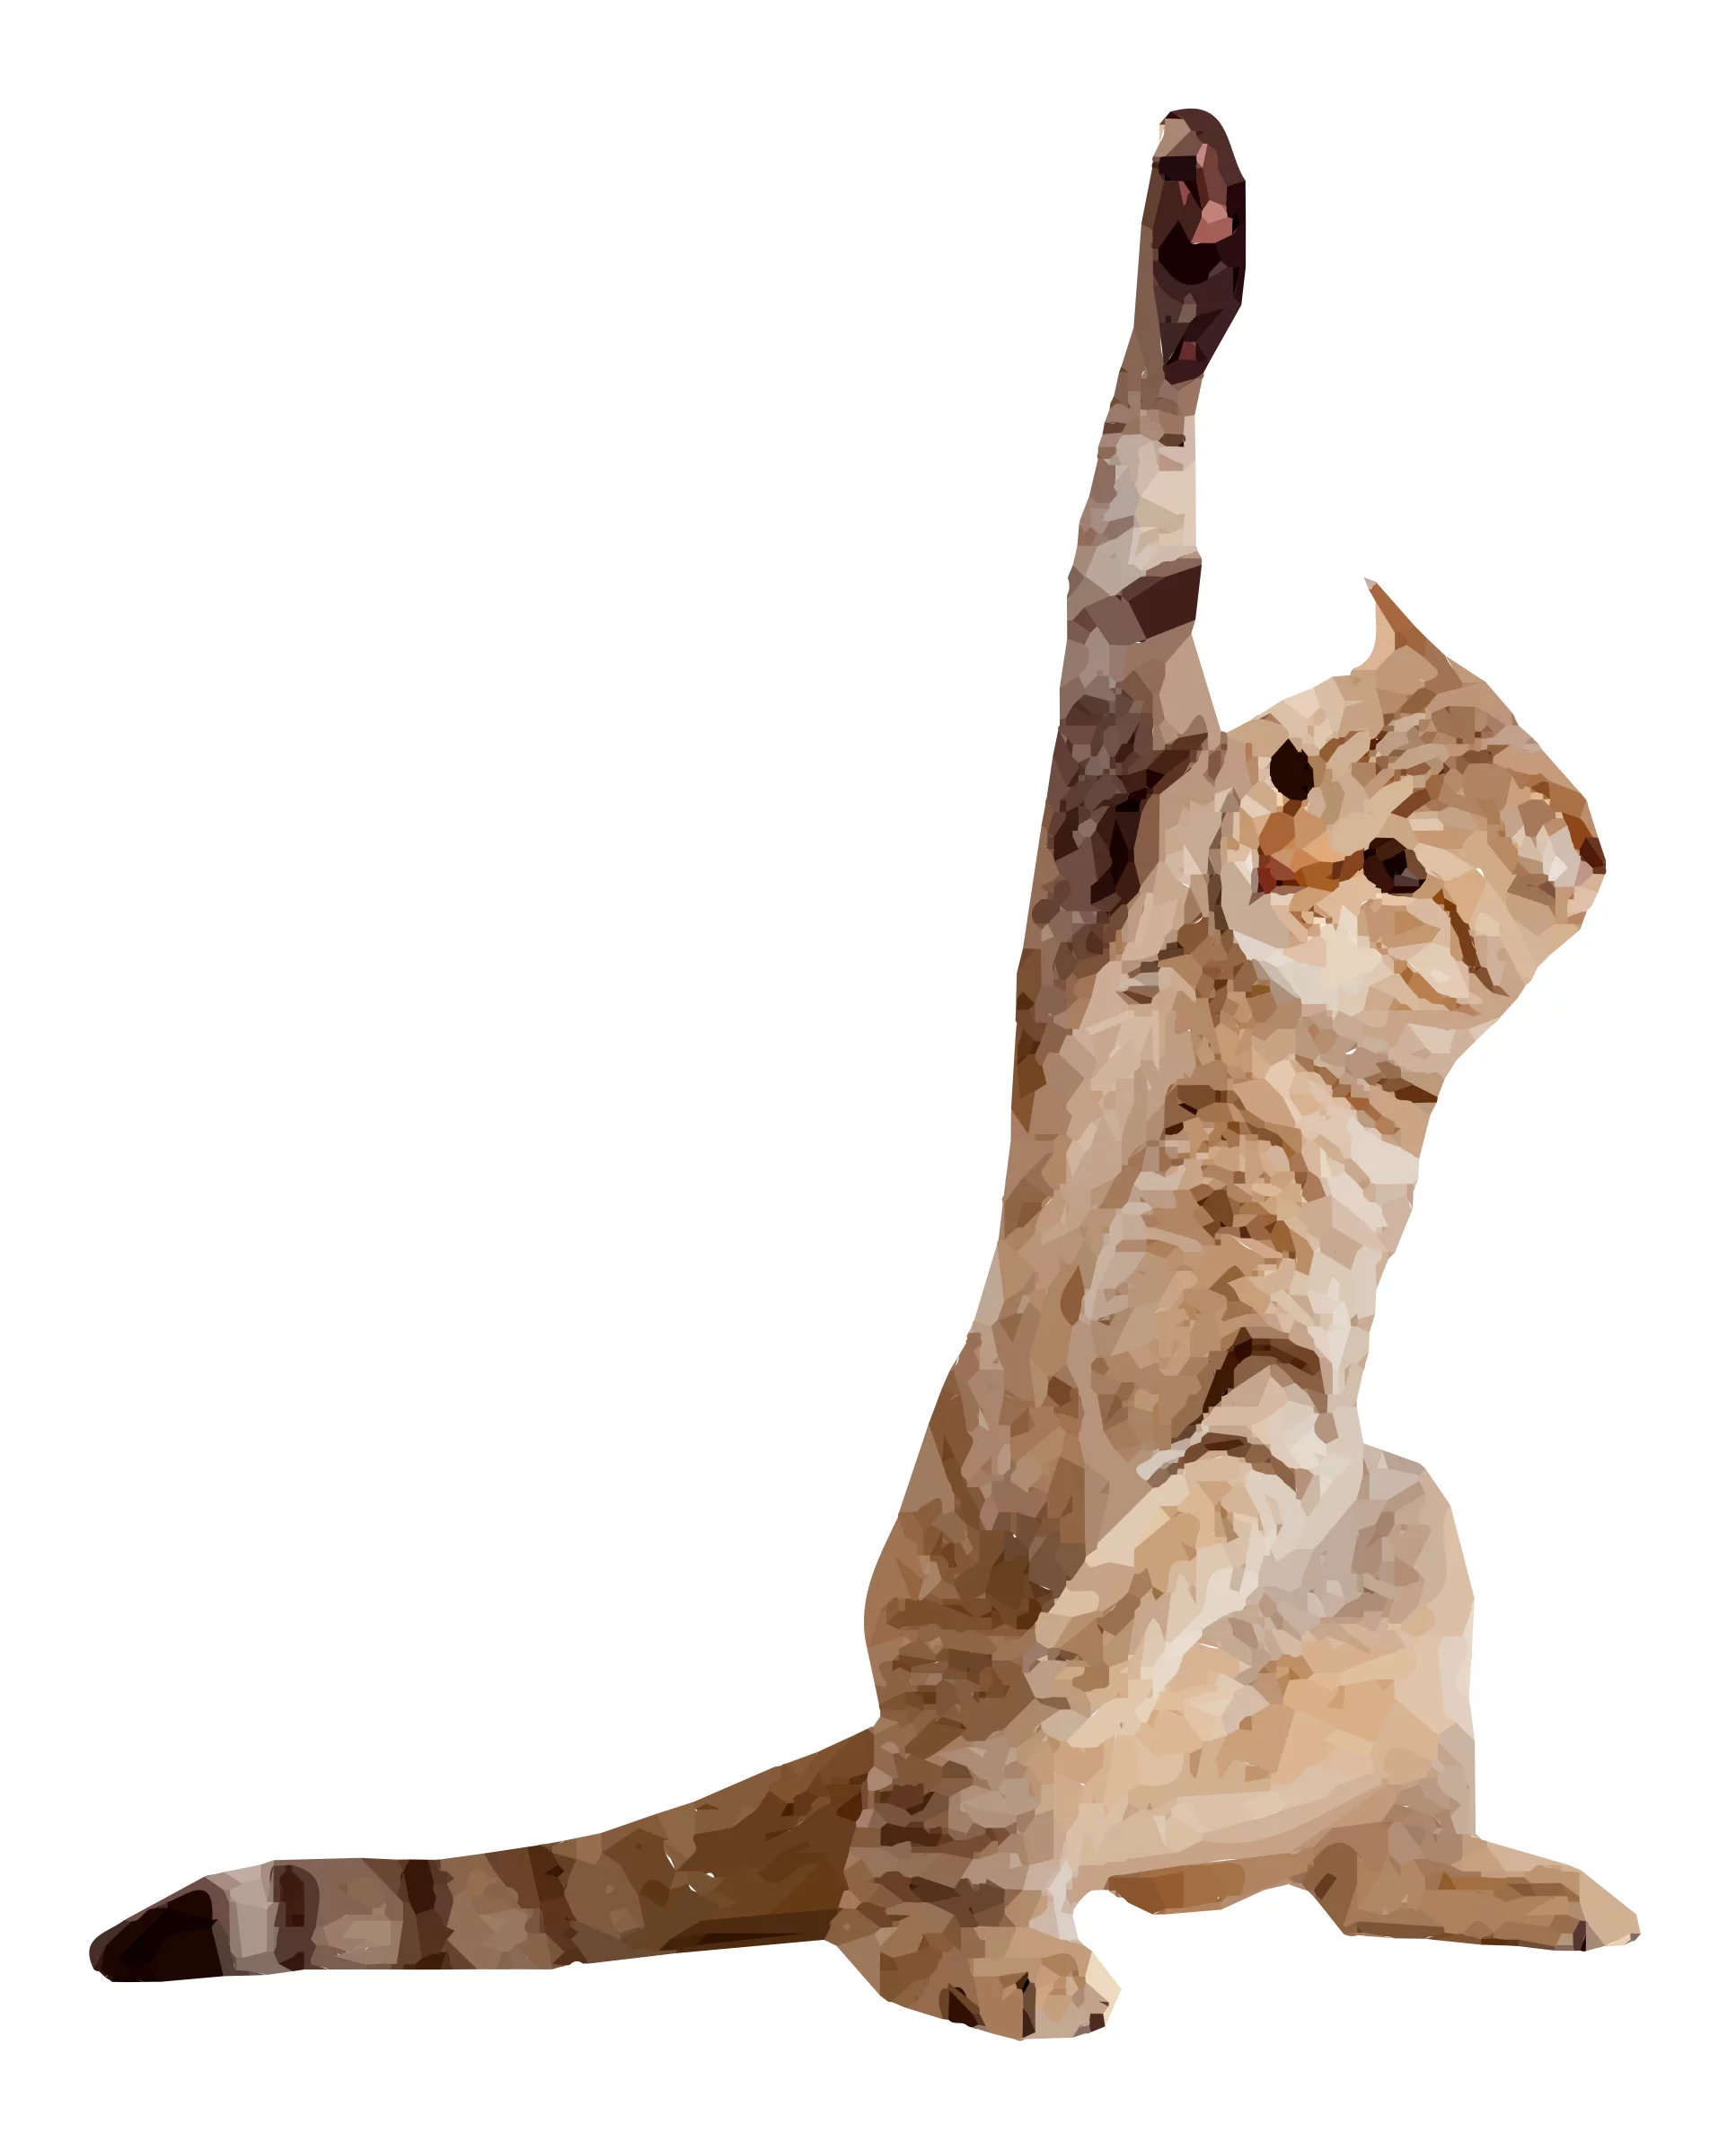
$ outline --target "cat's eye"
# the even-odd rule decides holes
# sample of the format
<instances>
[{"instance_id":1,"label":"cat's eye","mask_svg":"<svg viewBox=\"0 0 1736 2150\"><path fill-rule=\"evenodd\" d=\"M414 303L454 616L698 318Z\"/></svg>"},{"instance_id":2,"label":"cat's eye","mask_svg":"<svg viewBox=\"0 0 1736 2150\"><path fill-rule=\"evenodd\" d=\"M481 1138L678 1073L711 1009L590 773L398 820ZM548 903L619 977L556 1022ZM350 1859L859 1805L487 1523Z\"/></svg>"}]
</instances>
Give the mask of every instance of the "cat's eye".
<instances>
[{"instance_id":1,"label":"cat's eye","mask_svg":"<svg viewBox=\"0 0 1736 2150\"><path fill-rule=\"evenodd\" d=\"M1316 779L1308 755L1291 742L1286 741L1273 753L1269 764L1269 774L1274 788L1285 797L1295 804L1305 800L1314 788Z\"/></svg>"},{"instance_id":2,"label":"cat's eye","mask_svg":"<svg viewBox=\"0 0 1736 2150\"><path fill-rule=\"evenodd\" d=\"M1390 838L1376 838L1363 851L1363 871L1368 880L1385 893L1402 894L1413 893L1422 886L1427 877L1420 865L1401 843Z\"/></svg>"}]
</instances>

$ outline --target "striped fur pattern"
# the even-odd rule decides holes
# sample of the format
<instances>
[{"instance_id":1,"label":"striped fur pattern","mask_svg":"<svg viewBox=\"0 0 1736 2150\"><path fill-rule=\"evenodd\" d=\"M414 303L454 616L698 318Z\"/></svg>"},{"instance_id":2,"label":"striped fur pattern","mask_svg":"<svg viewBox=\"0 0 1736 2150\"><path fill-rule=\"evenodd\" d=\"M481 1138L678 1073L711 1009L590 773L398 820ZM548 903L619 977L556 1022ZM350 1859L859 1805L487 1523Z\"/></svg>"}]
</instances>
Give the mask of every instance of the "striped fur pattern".
<instances>
[{"instance_id":1,"label":"striped fur pattern","mask_svg":"<svg viewBox=\"0 0 1736 2150\"><path fill-rule=\"evenodd\" d=\"M868 1755L867 1732L694 1802L590 1837L443 1861L346 1859L273 1864L208 1876L100 1937L91 1948L93 1964L119 1981L334 1969L545 1969L666 1952L824 1938L834 1911Z\"/></svg>"}]
</instances>

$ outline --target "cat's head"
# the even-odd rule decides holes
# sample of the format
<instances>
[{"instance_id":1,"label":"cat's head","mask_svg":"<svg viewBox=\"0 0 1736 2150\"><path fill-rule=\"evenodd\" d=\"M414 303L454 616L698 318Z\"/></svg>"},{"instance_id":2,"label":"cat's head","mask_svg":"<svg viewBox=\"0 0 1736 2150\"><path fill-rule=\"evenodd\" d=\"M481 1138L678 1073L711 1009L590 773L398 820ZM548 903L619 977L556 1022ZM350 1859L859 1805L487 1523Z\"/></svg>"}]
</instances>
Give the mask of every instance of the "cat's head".
<instances>
[{"instance_id":1,"label":"cat's head","mask_svg":"<svg viewBox=\"0 0 1736 2150\"><path fill-rule=\"evenodd\" d=\"M1242 952L1279 990L1346 1036L1378 1046L1423 1043L1425 1058L1446 1060L1504 1010L1547 957L1578 928L1601 881L1605 860L1584 802L1484 683L1457 669L1375 588L1379 626L1374 653L1353 673L1277 708L1230 735L1232 796L1222 833L1220 888L1225 918Z\"/></svg>"}]
</instances>

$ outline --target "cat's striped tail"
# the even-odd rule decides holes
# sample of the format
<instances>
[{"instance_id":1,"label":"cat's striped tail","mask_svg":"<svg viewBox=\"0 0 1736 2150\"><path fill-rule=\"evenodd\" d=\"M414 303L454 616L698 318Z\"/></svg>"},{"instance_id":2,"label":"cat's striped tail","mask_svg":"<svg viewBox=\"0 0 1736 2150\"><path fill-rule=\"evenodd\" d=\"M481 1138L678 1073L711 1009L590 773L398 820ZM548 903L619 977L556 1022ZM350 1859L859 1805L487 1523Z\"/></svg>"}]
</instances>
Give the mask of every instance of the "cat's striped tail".
<instances>
[{"instance_id":1,"label":"cat's striped tail","mask_svg":"<svg viewBox=\"0 0 1736 2150\"><path fill-rule=\"evenodd\" d=\"M207 1876L99 1936L90 1950L93 1966L112 1981L157 1981L316 1969L543 1969L681 1951L824 1938L837 1908L844 1864L872 1752L868 1731L820 1752L768 1771L695 1802L586 1838L444 1861L349 1859L275 1864Z\"/></svg>"}]
</instances>

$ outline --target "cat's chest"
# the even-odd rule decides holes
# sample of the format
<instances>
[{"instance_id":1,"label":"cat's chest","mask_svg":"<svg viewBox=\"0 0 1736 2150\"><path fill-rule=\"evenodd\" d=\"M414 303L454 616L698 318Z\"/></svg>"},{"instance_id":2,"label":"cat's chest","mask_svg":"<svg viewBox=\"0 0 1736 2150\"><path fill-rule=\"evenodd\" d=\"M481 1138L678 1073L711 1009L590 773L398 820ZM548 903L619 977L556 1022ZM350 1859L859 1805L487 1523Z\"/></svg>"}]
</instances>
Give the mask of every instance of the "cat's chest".
<instances>
[{"instance_id":1,"label":"cat's chest","mask_svg":"<svg viewBox=\"0 0 1736 2150\"><path fill-rule=\"evenodd\" d=\"M1297 1062L1238 1051L1234 1066L1198 1061L1165 1086L1154 1116L1129 1151L1115 1201L1102 1209L1083 1309L1113 1354L1117 1340L1135 1336L1141 1356L1192 1361L1215 1320L1237 1326L1257 1316L1259 1326L1312 1334L1370 1317L1377 1279L1409 1212L1415 1154L1391 1123L1383 1124L1358 1088Z\"/></svg>"},{"instance_id":2,"label":"cat's chest","mask_svg":"<svg viewBox=\"0 0 1736 2150\"><path fill-rule=\"evenodd\" d=\"M1343 1210L1350 1220L1361 1215L1370 1234L1384 1234L1394 1198L1407 1199L1415 1174L1415 1153L1353 1087L1330 1085L1311 1070L1292 1062L1268 1062L1254 1070L1176 1083L1165 1092L1161 1122L1150 1134L1138 1182L1155 1200L1167 1196L1194 1201L1227 1231L1253 1218L1303 1220L1316 1211Z\"/></svg>"}]
</instances>

